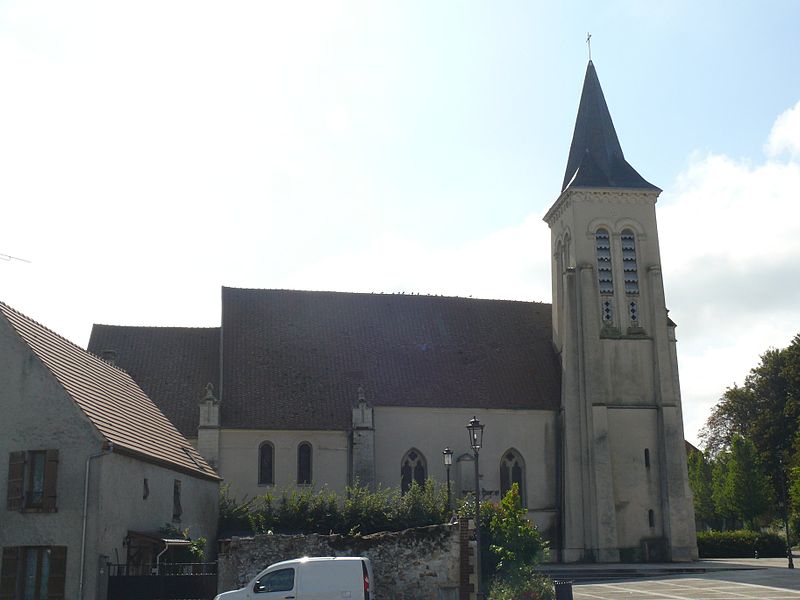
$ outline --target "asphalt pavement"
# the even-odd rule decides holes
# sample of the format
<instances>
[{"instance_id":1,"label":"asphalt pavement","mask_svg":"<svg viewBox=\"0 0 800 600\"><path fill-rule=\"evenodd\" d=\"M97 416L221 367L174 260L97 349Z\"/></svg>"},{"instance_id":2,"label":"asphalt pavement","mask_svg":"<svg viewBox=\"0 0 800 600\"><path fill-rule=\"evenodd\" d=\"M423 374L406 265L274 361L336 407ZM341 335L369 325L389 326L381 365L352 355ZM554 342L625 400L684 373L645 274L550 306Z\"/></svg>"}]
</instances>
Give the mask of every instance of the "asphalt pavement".
<instances>
[{"instance_id":1,"label":"asphalt pavement","mask_svg":"<svg viewBox=\"0 0 800 600\"><path fill-rule=\"evenodd\" d=\"M669 565L622 565L621 571L629 567L632 579L623 574L617 579L576 581L573 586L573 600L739 600L748 599L769 600L800 599L800 569L788 569L786 559L716 559L678 565L673 565L676 574L670 574ZM648 576L648 569L652 570L652 576Z\"/></svg>"}]
</instances>

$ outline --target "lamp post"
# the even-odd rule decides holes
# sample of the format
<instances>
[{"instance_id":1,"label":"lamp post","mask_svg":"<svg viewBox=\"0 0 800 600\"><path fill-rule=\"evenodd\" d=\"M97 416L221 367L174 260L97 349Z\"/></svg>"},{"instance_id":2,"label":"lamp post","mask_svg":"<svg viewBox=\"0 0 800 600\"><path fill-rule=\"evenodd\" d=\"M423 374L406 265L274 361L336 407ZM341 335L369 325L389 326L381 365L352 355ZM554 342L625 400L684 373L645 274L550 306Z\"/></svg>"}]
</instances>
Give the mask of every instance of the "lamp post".
<instances>
[{"instance_id":1,"label":"lamp post","mask_svg":"<svg viewBox=\"0 0 800 600\"><path fill-rule=\"evenodd\" d=\"M453 452L448 446L442 451L443 459L446 470L447 492L447 511L450 512L451 508L451 494L450 473L450 469L452 464L452 460Z\"/></svg>"},{"instance_id":2,"label":"lamp post","mask_svg":"<svg viewBox=\"0 0 800 600\"><path fill-rule=\"evenodd\" d=\"M474 454L475 486L475 521L476 557L476 597L481 599L481 541L480 518L480 497L479 464L479 451L482 446L482 441L484 426L474 415L467 425L470 441L470 445Z\"/></svg>"}]
</instances>

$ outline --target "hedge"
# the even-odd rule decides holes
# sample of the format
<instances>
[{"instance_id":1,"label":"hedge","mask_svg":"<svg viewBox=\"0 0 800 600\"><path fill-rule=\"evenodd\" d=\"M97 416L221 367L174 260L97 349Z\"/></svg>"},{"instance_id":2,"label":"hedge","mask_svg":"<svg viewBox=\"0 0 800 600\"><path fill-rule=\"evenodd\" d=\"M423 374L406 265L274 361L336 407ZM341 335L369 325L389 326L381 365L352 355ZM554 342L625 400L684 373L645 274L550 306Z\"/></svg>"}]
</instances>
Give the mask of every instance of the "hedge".
<instances>
[{"instance_id":1,"label":"hedge","mask_svg":"<svg viewBox=\"0 0 800 600\"><path fill-rule=\"evenodd\" d=\"M785 537L772 533L765 533L746 530L735 530L733 531L710 531L697 533L698 550L700 558L754 558L757 550L759 558L776 557L786 557L786 546Z\"/></svg>"}]
</instances>

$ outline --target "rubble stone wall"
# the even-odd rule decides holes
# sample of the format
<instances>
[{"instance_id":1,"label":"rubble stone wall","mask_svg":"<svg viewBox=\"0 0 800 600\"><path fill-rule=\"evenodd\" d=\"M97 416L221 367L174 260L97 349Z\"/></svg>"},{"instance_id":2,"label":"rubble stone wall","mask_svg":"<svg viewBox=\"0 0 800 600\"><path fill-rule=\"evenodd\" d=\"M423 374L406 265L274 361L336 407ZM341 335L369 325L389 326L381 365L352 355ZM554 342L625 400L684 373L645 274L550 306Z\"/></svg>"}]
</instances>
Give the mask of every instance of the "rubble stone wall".
<instances>
[{"instance_id":1,"label":"rubble stone wall","mask_svg":"<svg viewBox=\"0 0 800 600\"><path fill-rule=\"evenodd\" d=\"M259 535L248 538L235 538L221 542L219 561L219 592L245 587L259 571L276 562L306 556L364 556L370 559L373 565L375 600L455 600L471 596L471 573L463 573L464 567L472 569L472 544L465 544L467 523L463 520L461 524L440 525L354 537L335 535ZM462 554L467 554L467 561L462 560Z\"/></svg>"}]
</instances>

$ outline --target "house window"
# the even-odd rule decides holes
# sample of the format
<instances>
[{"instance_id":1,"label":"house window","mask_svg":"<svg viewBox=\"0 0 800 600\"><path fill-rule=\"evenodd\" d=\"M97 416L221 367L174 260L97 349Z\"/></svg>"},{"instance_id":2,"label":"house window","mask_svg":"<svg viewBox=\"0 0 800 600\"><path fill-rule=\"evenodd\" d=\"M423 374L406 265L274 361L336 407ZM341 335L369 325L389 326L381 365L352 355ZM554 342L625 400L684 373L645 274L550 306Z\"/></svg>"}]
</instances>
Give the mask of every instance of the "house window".
<instances>
[{"instance_id":1,"label":"house window","mask_svg":"<svg viewBox=\"0 0 800 600\"><path fill-rule=\"evenodd\" d=\"M608 230L602 228L597 230L595 235L596 239L597 273L600 295L612 295L614 291L613 288L613 282L611 252L610 238Z\"/></svg>"},{"instance_id":2,"label":"house window","mask_svg":"<svg viewBox=\"0 0 800 600\"><path fill-rule=\"evenodd\" d=\"M259 447L259 460L258 483L261 485L270 485L274 484L274 447L270 442L264 441Z\"/></svg>"},{"instance_id":3,"label":"house window","mask_svg":"<svg viewBox=\"0 0 800 600\"><path fill-rule=\"evenodd\" d=\"M411 449L406 453L401 464L401 489L402 493L407 492L414 481L420 486L424 486L427 476L427 470L425 458L417 449Z\"/></svg>"},{"instance_id":4,"label":"house window","mask_svg":"<svg viewBox=\"0 0 800 600\"><path fill-rule=\"evenodd\" d=\"M64 595L66 568L66 546L24 546L22 547L3 547L2 552L2 563L0 567L0 598L21 598L27 600L64 600Z\"/></svg>"},{"instance_id":5,"label":"house window","mask_svg":"<svg viewBox=\"0 0 800 600\"><path fill-rule=\"evenodd\" d=\"M637 262L636 256L635 237L633 231L629 229L625 229L621 233L620 237L622 250L624 285L625 293L633 295L639 294L639 288Z\"/></svg>"},{"instance_id":6,"label":"house window","mask_svg":"<svg viewBox=\"0 0 800 600\"><path fill-rule=\"evenodd\" d=\"M13 510L37 512L56 512L57 475L58 469L58 450L15 451L9 454L9 461L7 495L7 510Z\"/></svg>"},{"instance_id":7,"label":"house window","mask_svg":"<svg viewBox=\"0 0 800 600\"><path fill-rule=\"evenodd\" d=\"M149 483L147 478L144 478L143 483L143 499L146 500L149 496Z\"/></svg>"},{"instance_id":8,"label":"house window","mask_svg":"<svg viewBox=\"0 0 800 600\"><path fill-rule=\"evenodd\" d=\"M648 509L648 519L650 529L655 527L655 521L654 512L651 508L649 511Z\"/></svg>"},{"instance_id":9,"label":"house window","mask_svg":"<svg viewBox=\"0 0 800 600\"><path fill-rule=\"evenodd\" d=\"M644 457L645 467L649 469L650 467L650 453L649 448L645 448L644 451Z\"/></svg>"},{"instance_id":10,"label":"house window","mask_svg":"<svg viewBox=\"0 0 800 600\"><path fill-rule=\"evenodd\" d=\"M306 442L302 442L298 447L297 478L298 485L310 485L312 481L312 448L310 443Z\"/></svg>"},{"instance_id":11,"label":"house window","mask_svg":"<svg viewBox=\"0 0 800 600\"><path fill-rule=\"evenodd\" d=\"M501 496L504 496L512 487L515 482L518 486L520 498L523 506L526 506L525 495L524 475L525 471L524 462L520 454L515 449L510 449L502 456L500 467L500 476Z\"/></svg>"},{"instance_id":12,"label":"house window","mask_svg":"<svg viewBox=\"0 0 800 600\"><path fill-rule=\"evenodd\" d=\"M173 485L173 508L172 521L179 521L182 514L181 495L181 481L176 479Z\"/></svg>"}]
</instances>

